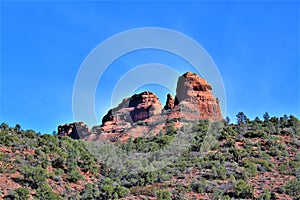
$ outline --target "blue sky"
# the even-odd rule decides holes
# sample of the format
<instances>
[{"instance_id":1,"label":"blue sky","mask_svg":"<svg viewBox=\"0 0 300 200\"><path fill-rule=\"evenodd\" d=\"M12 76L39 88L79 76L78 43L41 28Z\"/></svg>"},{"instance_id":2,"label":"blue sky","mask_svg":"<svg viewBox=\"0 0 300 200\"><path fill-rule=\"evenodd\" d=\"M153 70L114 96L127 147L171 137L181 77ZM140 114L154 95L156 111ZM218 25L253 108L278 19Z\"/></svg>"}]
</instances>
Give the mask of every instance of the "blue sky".
<instances>
[{"instance_id":1,"label":"blue sky","mask_svg":"<svg viewBox=\"0 0 300 200\"><path fill-rule=\"evenodd\" d=\"M177 1L173 2L167 1L144 2L78 1L1 1L1 96L0 121L4 121L13 126L18 123L25 129L30 128L43 133L51 133L60 124L73 121L72 106L72 98L73 86L76 76L81 64L88 54L101 42L113 35L130 29L144 27L161 27L175 30L183 33L191 37L204 47L218 67L224 82L227 97L226 104L227 114L233 122L237 113L242 110L249 118L260 117L267 111L272 115L280 116L284 114L292 114L300 118L299 79L300 75L299 68L299 26L300 10L298 1L218 1L214 2L204 1ZM182 73L191 69L185 62L176 57L156 51L146 51L142 52L133 52L118 59L109 67L99 82L95 102L99 121L110 106L110 96L105 96L106 91L110 92L119 77L133 66L149 62L167 63ZM149 85L141 88L156 90L163 104L165 100L164 93L169 91L158 86Z\"/></svg>"}]
</instances>

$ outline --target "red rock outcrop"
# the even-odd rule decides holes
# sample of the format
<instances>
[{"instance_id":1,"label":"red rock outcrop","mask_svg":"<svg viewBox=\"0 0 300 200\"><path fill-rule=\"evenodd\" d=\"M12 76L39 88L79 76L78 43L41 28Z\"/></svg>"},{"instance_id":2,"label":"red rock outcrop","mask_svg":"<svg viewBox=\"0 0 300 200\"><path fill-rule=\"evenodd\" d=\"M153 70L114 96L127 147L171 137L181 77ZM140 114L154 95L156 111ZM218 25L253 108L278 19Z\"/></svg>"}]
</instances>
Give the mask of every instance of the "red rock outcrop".
<instances>
[{"instance_id":1,"label":"red rock outcrop","mask_svg":"<svg viewBox=\"0 0 300 200\"><path fill-rule=\"evenodd\" d=\"M164 107L165 110L172 109L174 108L174 104L175 100L171 94L168 94L167 96L166 105Z\"/></svg>"},{"instance_id":2,"label":"red rock outcrop","mask_svg":"<svg viewBox=\"0 0 300 200\"><path fill-rule=\"evenodd\" d=\"M149 131L149 128L145 125L154 121L159 120L157 116L160 116L162 110L162 106L158 98L154 93L147 91L137 94L136 94L129 98L125 98L117 107L109 110L107 114L103 117L101 126L94 126L91 130L89 136L84 139L91 140L96 140L107 139L111 141L122 141L126 140L130 137L136 138L141 136L145 133ZM155 115L155 120L153 118Z\"/></svg>"},{"instance_id":3,"label":"red rock outcrop","mask_svg":"<svg viewBox=\"0 0 300 200\"><path fill-rule=\"evenodd\" d=\"M89 129L87 125L86 125L82 122L73 122L75 123L60 125L58 127L58 137L67 136L68 136L74 139L78 139L86 137L89 133Z\"/></svg>"},{"instance_id":4,"label":"red rock outcrop","mask_svg":"<svg viewBox=\"0 0 300 200\"><path fill-rule=\"evenodd\" d=\"M117 106L116 108L109 110L107 114L103 117L102 122L104 124L107 122L112 122L117 123L121 122L132 123L150 118L150 117L161 113L162 107L162 106L158 98L154 93L147 91L146 91L139 94L134 94L132 97L123 99L122 103Z\"/></svg>"},{"instance_id":5,"label":"red rock outcrop","mask_svg":"<svg viewBox=\"0 0 300 200\"><path fill-rule=\"evenodd\" d=\"M129 101L129 108L134 108L130 112L131 119L135 122L146 119L150 117L161 113L162 107L162 106L158 98L154 93L147 91L148 92L143 92L139 94L136 94L131 97Z\"/></svg>"},{"instance_id":6,"label":"red rock outcrop","mask_svg":"<svg viewBox=\"0 0 300 200\"><path fill-rule=\"evenodd\" d=\"M194 73L188 72L179 77L177 84L176 94L175 98L170 94L167 95L167 100L163 110L160 102L158 98L154 93L147 91L134 95L129 98L125 98L117 107L109 110L102 120L102 125L98 126L94 126L87 134L87 128L83 129L79 126L74 124L59 126L59 134L71 136L73 139L83 138L90 141L107 139L111 141L126 141L130 137L135 138L147 135L155 135L164 129L167 123L171 121L175 123L175 127L178 128L189 122L207 119L213 121L219 121L223 119L220 111L219 100L212 93L212 86L205 80ZM74 129L75 125L78 130Z\"/></svg>"},{"instance_id":7,"label":"red rock outcrop","mask_svg":"<svg viewBox=\"0 0 300 200\"><path fill-rule=\"evenodd\" d=\"M207 119L213 121L219 121L223 119L221 113L218 98L215 97L212 92L212 87L207 81L200 77L194 73L188 72L179 77L177 84L176 94L175 101L175 105L174 109L183 113L194 113L198 114L197 119L202 120Z\"/></svg>"}]
</instances>

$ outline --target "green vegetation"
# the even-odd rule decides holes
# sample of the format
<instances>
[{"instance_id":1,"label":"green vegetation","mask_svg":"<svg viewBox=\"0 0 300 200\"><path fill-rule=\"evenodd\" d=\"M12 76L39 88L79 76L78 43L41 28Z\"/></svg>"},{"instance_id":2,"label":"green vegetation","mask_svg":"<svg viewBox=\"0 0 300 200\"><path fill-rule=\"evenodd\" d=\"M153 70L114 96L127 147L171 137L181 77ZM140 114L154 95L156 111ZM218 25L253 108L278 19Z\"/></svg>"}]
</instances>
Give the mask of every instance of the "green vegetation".
<instances>
[{"instance_id":1,"label":"green vegetation","mask_svg":"<svg viewBox=\"0 0 300 200\"><path fill-rule=\"evenodd\" d=\"M84 141L77 141L67 137L59 139L58 137L46 134L41 135L31 130L22 130L21 126L17 125L13 128L4 123L1 124L0 139L0 147L7 149L11 153L0 152L0 159L1 173L10 174L16 173L20 175L11 179L12 181L22 186L22 187L12 190L2 197L6 199L28 199L30 195L28 191L35 191L33 197L37 199L62 199L67 195L65 194L56 192L56 187L63 191L66 191L66 186L70 183L75 183L79 181L86 181L84 176L82 174L87 173L91 174L96 182L100 176L99 170L101 167L90 154L86 149ZM69 193L75 193L76 189L72 189ZM48 182L51 178L54 182ZM68 194L67 196L73 196Z\"/></svg>"},{"instance_id":2,"label":"green vegetation","mask_svg":"<svg viewBox=\"0 0 300 200\"><path fill-rule=\"evenodd\" d=\"M235 194L237 198L248 199L254 198L253 197L253 186L248 184L243 180L241 180L236 184L235 189Z\"/></svg>"},{"instance_id":3,"label":"green vegetation","mask_svg":"<svg viewBox=\"0 0 300 200\"><path fill-rule=\"evenodd\" d=\"M21 187L19 188L18 188L14 190L9 191L9 195L8 195L4 198L7 200L13 199L12 200L14 199L15 200L28 200L29 198L29 190L27 188L23 188Z\"/></svg>"},{"instance_id":4,"label":"green vegetation","mask_svg":"<svg viewBox=\"0 0 300 200\"><path fill-rule=\"evenodd\" d=\"M297 199L300 199L300 178L298 177L288 182L282 187L279 189L283 192L291 196L294 196L296 200Z\"/></svg>"},{"instance_id":5,"label":"green vegetation","mask_svg":"<svg viewBox=\"0 0 300 200\"><path fill-rule=\"evenodd\" d=\"M132 153L141 154L158 153L166 149L184 133L191 136L189 144L177 158L154 170L143 168L143 162L138 164L138 172L128 171L111 166L101 160L90 150L91 144L81 140L73 140L68 137L59 138L54 135L45 134L41 135L32 130L23 130L19 124L9 127L6 123L2 123L0 129L0 172L10 182L18 186L11 189L0 188L0 198L9 199L117 199L131 195L143 195L160 199L193 199L193 195L201 195L211 199L276 199L278 195L287 195L294 199L300 199L300 152L300 122L295 116L272 117L265 113L262 120L257 117L253 120L248 119L244 113L240 112L237 116L237 123L231 123L229 118L221 122L212 123L207 120L188 124L176 130L173 122L167 122L165 130L156 136L145 138L130 139L124 143L119 143L115 146L125 155ZM129 168L133 166L134 161L130 159L123 163ZM110 149L98 149L109 157L111 153ZM154 166L157 161L153 158L150 163ZM281 183L277 184L277 178Z\"/></svg>"}]
</instances>

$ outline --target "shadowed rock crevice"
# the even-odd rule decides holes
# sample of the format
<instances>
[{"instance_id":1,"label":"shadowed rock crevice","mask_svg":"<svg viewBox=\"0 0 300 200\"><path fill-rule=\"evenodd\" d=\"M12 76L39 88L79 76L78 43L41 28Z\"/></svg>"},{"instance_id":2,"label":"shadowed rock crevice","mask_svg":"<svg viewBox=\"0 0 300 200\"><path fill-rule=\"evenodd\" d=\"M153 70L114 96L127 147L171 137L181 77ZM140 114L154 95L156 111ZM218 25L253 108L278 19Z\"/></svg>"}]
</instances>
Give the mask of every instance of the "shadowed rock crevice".
<instances>
[{"instance_id":1,"label":"shadowed rock crevice","mask_svg":"<svg viewBox=\"0 0 300 200\"><path fill-rule=\"evenodd\" d=\"M89 127L82 122L73 122L75 123L60 125L58 127L58 137L67 136L71 137L73 139L78 139L83 138L88 135L89 131Z\"/></svg>"}]
</instances>

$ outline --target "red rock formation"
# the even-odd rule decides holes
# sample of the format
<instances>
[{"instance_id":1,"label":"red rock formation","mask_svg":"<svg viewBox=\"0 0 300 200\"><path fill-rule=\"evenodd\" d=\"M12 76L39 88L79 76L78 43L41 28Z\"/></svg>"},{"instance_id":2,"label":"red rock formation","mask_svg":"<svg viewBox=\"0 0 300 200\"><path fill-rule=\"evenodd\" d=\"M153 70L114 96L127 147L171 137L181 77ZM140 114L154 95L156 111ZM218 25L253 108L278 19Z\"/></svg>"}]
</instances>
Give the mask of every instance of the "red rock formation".
<instances>
[{"instance_id":1,"label":"red rock formation","mask_svg":"<svg viewBox=\"0 0 300 200\"><path fill-rule=\"evenodd\" d=\"M179 77L177 84L175 105L177 106L175 109L181 112L186 113L196 113L200 116L196 117L200 120L207 119L213 121L219 121L223 119L221 113L219 104L219 100L212 93L212 87L207 81L200 77L194 73L188 72Z\"/></svg>"},{"instance_id":2,"label":"red rock formation","mask_svg":"<svg viewBox=\"0 0 300 200\"><path fill-rule=\"evenodd\" d=\"M160 114L162 109L162 108L161 104L158 98L154 93L147 91L148 92L143 92L139 94L136 94L131 97L129 102L129 106L130 108L134 108L131 112L130 110L130 115L134 123L135 122L142 120L144 120L154 115Z\"/></svg>"},{"instance_id":3,"label":"red rock formation","mask_svg":"<svg viewBox=\"0 0 300 200\"><path fill-rule=\"evenodd\" d=\"M59 135L68 135L75 139L84 138L87 140L98 140L107 139L111 141L125 141L130 137L135 138L147 135L155 135L164 129L166 123L170 121L175 122L175 126L178 128L184 124L189 122L207 119L213 121L218 121L222 120L218 99L212 94L212 87L208 82L201 78L196 74L188 72L179 77L177 84L176 95L174 99L171 94L168 94L166 104L164 107L164 112L162 112L162 106L158 98L154 93L147 91L137 94L136 94L129 98L125 98L117 107L109 110L107 114L103 117L101 126L94 126L88 134L85 129L79 128L83 126L76 125L76 128L81 130L74 130L75 124L59 126Z\"/></svg>"},{"instance_id":4,"label":"red rock formation","mask_svg":"<svg viewBox=\"0 0 300 200\"><path fill-rule=\"evenodd\" d=\"M147 91L137 94L133 95L132 97L123 99L122 103L117 106L116 108L109 110L107 114L103 117L102 122L104 124L107 122L111 122L113 121L115 123L124 122L132 124L132 123L150 118L150 117L161 113L162 107L160 102L158 98L154 93Z\"/></svg>"},{"instance_id":5,"label":"red rock formation","mask_svg":"<svg viewBox=\"0 0 300 200\"><path fill-rule=\"evenodd\" d=\"M171 94L168 94L167 97L166 105L164 107L165 110L172 109L174 108L174 104L175 100Z\"/></svg>"},{"instance_id":6,"label":"red rock formation","mask_svg":"<svg viewBox=\"0 0 300 200\"><path fill-rule=\"evenodd\" d=\"M83 138L87 136L89 132L89 129L87 125L86 125L82 122L73 122L75 123L60 125L58 127L58 137L67 136L68 136L74 139L78 139Z\"/></svg>"},{"instance_id":7,"label":"red rock formation","mask_svg":"<svg viewBox=\"0 0 300 200\"><path fill-rule=\"evenodd\" d=\"M135 138L141 136L145 133L149 131L149 128L145 126L148 122L152 122L153 120L152 117L154 116L159 117L162 110L162 106L158 98L154 93L147 91L137 94L136 94L129 98L125 98L117 107L109 110L107 114L103 117L101 126L94 126L90 132L90 135L84 139L91 140L96 140L107 139L113 141L122 141L127 140L131 136ZM131 135L126 133L130 131ZM156 121L159 119L157 119L153 121Z\"/></svg>"}]
</instances>

